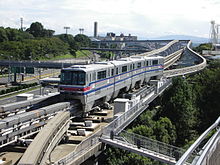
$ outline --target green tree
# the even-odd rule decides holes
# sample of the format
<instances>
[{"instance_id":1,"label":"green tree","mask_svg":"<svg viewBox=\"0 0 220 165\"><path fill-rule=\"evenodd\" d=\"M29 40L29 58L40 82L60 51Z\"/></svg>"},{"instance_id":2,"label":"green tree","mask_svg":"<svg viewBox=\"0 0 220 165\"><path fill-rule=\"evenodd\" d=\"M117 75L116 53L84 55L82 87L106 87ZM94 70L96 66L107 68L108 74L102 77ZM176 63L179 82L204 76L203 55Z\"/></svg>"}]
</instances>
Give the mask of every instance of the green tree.
<instances>
[{"instance_id":1,"label":"green tree","mask_svg":"<svg viewBox=\"0 0 220 165\"><path fill-rule=\"evenodd\" d=\"M30 27L31 28L29 28L25 31L31 34L35 37L52 37L54 35L55 31L53 30L48 29L44 29L43 25L39 22L35 22L31 24Z\"/></svg>"},{"instance_id":2,"label":"green tree","mask_svg":"<svg viewBox=\"0 0 220 165\"><path fill-rule=\"evenodd\" d=\"M35 22L33 23L29 26L31 27L26 30L26 31L33 35L35 37L42 37L43 35L43 29L44 31L43 25L39 22Z\"/></svg>"},{"instance_id":3,"label":"green tree","mask_svg":"<svg viewBox=\"0 0 220 165\"><path fill-rule=\"evenodd\" d=\"M50 38L49 38L30 40L19 41L15 42L16 41L2 42L0 45L0 53L10 56L13 56L13 59L20 60L29 60L30 58L33 60L43 59L48 58L44 56L47 55L55 57L55 56L68 53L68 45L62 41L58 38L54 37Z\"/></svg>"},{"instance_id":4,"label":"green tree","mask_svg":"<svg viewBox=\"0 0 220 165\"><path fill-rule=\"evenodd\" d=\"M201 44L198 46L193 48L193 50L201 54L202 54L202 51L205 50L211 50L212 48L212 44L210 43L204 43L206 44Z\"/></svg>"},{"instance_id":5,"label":"green tree","mask_svg":"<svg viewBox=\"0 0 220 165\"><path fill-rule=\"evenodd\" d=\"M133 127L133 128L128 130L128 132L130 132L141 135L147 137L155 139L155 137L153 133L154 133L152 127L150 127L143 125L138 125L140 126Z\"/></svg>"},{"instance_id":6,"label":"green tree","mask_svg":"<svg viewBox=\"0 0 220 165\"><path fill-rule=\"evenodd\" d=\"M194 89L197 95L197 106L199 109L199 124L198 122L199 127L198 129L200 133L204 132L204 130L208 128L220 115L220 104L219 100L220 96L220 61L218 60L214 60L216 61L211 62L208 67L204 71L199 74L196 75L192 78Z\"/></svg>"},{"instance_id":7,"label":"green tree","mask_svg":"<svg viewBox=\"0 0 220 165\"><path fill-rule=\"evenodd\" d=\"M102 160L101 164L112 165L143 165L145 164L150 165L154 165L153 161L151 159L132 153L131 153L128 151L123 150L107 146L107 148L103 156L105 159Z\"/></svg>"},{"instance_id":8,"label":"green tree","mask_svg":"<svg viewBox=\"0 0 220 165\"><path fill-rule=\"evenodd\" d=\"M88 36L81 34L77 34L74 38L77 43L78 43L79 47L89 47L91 45L91 41Z\"/></svg>"},{"instance_id":9,"label":"green tree","mask_svg":"<svg viewBox=\"0 0 220 165\"><path fill-rule=\"evenodd\" d=\"M175 127L170 120L166 117L162 118L161 116L159 120L155 122L153 129L154 135L156 138L156 140L169 144L175 144L176 140L176 131Z\"/></svg>"},{"instance_id":10,"label":"green tree","mask_svg":"<svg viewBox=\"0 0 220 165\"><path fill-rule=\"evenodd\" d=\"M5 29L2 27L0 27L0 42L8 41L8 39Z\"/></svg>"},{"instance_id":11,"label":"green tree","mask_svg":"<svg viewBox=\"0 0 220 165\"><path fill-rule=\"evenodd\" d=\"M195 128L197 121L197 110L195 106L195 101L196 99L191 86L190 85L186 80L179 77L174 79L173 80L173 86L163 95L162 100L162 110L163 108L161 115L164 116L168 117L174 124L176 128L177 136L177 142L176 144L181 146L185 144L187 142L193 139L197 134L195 130Z\"/></svg>"},{"instance_id":12,"label":"green tree","mask_svg":"<svg viewBox=\"0 0 220 165\"><path fill-rule=\"evenodd\" d=\"M33 39L33 36L30 34L26 32L21 31L17 29L9 28L10 27L6 28L0 27L0 42L9 41L21 41L27 39Z\"/></svg>"}]
</instances>

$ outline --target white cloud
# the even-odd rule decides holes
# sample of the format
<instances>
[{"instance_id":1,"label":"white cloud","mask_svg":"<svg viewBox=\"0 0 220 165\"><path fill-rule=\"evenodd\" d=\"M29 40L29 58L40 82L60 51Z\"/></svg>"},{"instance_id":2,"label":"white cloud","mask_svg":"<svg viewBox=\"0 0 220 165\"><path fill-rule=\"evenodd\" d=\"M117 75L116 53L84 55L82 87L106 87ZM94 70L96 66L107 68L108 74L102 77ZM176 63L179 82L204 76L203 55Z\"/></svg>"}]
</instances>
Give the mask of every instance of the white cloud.
<instances>
[{"instance_id":1,"label":"white cloud","mask_svg":"<svg viewBox=\"0 0 220 165\"><path fill-rule=\"evenodd\" d=\"M219 10L220 4L219 0L165 0L110 0L40 0L0 0L0 26L8 27L9 26L19 28L20 26L20 18L24 17L24 26L29 27L32 22L39 21L47 28L53 29L58 33L63 33L64 31L63 26L69 26L72 28L68 31L74 34L78 33L78 28L84 28L87 35L93 35L93 25L94 21L98 21L98 29L99 33L105 33L111 31L118 33L123 32L126 34L130 33L149 38L162 35L177 34L193 35L207 37L209 36L210 21L215 20L220 23L220 14Z\"/></svg>"}]
</instances>

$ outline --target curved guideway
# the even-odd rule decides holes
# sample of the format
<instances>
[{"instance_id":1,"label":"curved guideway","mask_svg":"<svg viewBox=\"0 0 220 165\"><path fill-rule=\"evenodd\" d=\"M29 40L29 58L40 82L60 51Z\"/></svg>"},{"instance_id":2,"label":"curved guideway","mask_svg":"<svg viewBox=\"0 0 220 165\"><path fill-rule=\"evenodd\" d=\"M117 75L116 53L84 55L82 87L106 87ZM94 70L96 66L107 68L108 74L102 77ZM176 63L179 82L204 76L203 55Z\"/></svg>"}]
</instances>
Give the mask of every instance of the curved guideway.
<instances>
[{"instance_id":1,"label":"curved guideway","mask_svg":"<svg viewBox=\"0 0 220 165\"><path fill-rule=\"evenodd\" d=\"M48 123L38 134L25 152L20 161L18 164L21 165L31 165L44 164L49 163L49 156L52 150L60 141L68 129L70 121L70 112L64 111L58 113L55 117L51 119Z\"/></svg>"},{"instance_id":2,"label":"curved guideway","mask_svg":"<svg viewBox=\"0 0 220 165\"><path fill-rule=\"evenodd\" d=\"M173 77L183 75L196 72L201 70L205 68L206 66L206 59L202 57L202 56L195 52L190 48L191 44L191 40L187 45L186 52L188 55L197 56L200 62L198 65L191 66L189 67L185 67L180 69L176 69L168 70L164 71L164 77L168 77L166 78Z\"/></svg>"}]
</instances>

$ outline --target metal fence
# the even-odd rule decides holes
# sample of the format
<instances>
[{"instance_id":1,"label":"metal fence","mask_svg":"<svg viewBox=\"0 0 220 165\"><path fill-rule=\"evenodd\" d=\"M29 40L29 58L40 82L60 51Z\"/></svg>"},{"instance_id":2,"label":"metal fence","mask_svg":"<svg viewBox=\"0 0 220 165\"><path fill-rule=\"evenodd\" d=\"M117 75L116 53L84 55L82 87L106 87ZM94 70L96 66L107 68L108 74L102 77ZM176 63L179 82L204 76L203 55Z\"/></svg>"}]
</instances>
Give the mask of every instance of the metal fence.
<instances>
[{"instance_id":1,"label":"metal fence","mask_svg":"<svg viewBox=\"0 0 220 165\"><path fill-rule=\"evenodd\" d=\"M124 143L128 144L129 145L134 145L138 147L139 147L164 155L174 158L178 159L184 154L185 150L182 149L165 143L155 140L149 138L133 133L128 132L123 130L119 135L119 137L123 137L120 139L124 139ZM116 138L117 140L117 137Z\"/></svg>"}]
</instances>

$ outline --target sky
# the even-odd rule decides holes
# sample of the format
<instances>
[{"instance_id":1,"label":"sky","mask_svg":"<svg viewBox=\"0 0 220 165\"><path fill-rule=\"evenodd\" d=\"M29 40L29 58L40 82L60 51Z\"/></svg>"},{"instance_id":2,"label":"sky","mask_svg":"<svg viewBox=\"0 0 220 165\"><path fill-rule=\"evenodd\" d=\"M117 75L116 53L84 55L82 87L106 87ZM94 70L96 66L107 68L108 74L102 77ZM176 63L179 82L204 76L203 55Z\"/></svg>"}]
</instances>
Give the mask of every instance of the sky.
<instances>
[{"instance_id":1,"label":"sky","mask_svg":"<svg viewBox=\"0 0 220 165\"><path fill-rule=\"evenodd\" d=\"M108 32L113 32L118 35L121 33L135 35L139 38L143 38L147 39L170 35L188 35L208 38L211 26L210 21L215 19L215 22L220 24L220 0L0 0L0 26L18 28L20 27L20 19L23 18L24 27L28 28L32 22L39 22L43 24L44 28L48 29L52 29L56 31L56 34L65 33L64 26L70 27L68 33L75 35L79 33L79 28L83 28L86 35L93 36L94 22L98 21L98 35L104 35Z\"/></svg>"}]
</instances>

